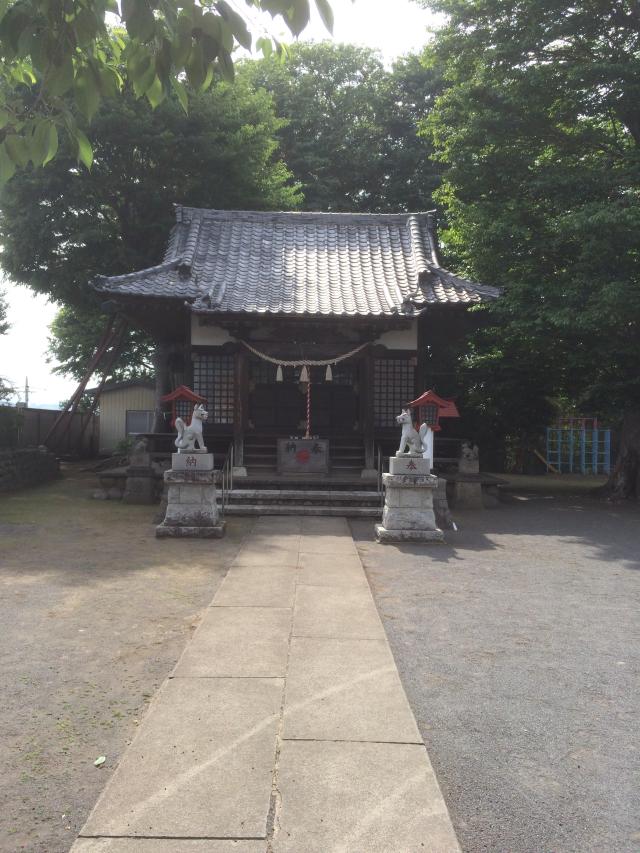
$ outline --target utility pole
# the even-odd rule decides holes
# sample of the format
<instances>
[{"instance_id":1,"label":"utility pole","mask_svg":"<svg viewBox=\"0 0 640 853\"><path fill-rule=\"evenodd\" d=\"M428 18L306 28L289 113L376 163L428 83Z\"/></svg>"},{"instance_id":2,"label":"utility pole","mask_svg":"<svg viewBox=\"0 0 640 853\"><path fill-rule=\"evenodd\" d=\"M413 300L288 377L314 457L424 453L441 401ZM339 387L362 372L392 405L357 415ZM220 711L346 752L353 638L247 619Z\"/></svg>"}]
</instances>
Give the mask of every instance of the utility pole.
<instances>
[{"instance_id":1,"label":"utility pole","mask_svg":"<svg viewBox=\"0 0 640 853\"><path fill-rule=\"evenodd\" d=\"M28 377L25 377L25 407L28 408L29 404L29 390Z\"/></svg>"}]
</instances>

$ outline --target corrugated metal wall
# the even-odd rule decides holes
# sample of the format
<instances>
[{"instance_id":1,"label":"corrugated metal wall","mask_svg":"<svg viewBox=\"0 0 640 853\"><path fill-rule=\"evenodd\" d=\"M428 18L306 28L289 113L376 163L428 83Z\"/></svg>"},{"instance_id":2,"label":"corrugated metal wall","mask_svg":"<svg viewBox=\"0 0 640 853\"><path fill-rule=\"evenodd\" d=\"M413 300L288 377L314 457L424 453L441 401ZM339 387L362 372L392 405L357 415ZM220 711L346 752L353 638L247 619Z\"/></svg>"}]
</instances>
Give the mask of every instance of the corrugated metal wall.
<instances>
[{"instance_id":1,"label":"corrugated metal wall","mask_svg":"<svg viewBox=\"0 0 640 853\"><path fill-rule=\"evenodd\" d=\"M126 410L140 410L153 411L155 407L155 389L136 386L126 388L104 391L100 400L100 453L111 453L119 442L126 438Z\"/></svg>"}]
</instances>

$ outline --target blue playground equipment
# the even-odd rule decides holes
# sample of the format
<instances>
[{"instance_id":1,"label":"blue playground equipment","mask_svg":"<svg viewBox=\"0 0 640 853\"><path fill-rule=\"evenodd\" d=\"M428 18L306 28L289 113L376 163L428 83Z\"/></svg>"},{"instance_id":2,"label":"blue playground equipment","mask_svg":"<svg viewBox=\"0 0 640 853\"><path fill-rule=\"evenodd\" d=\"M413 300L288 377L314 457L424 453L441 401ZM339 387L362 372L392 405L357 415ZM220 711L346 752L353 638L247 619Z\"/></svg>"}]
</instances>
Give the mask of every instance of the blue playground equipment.
<instances>
[{"instance_id":1,"label":"blue playground equipment","mask_svg":"<svg viewBox=\"0 0 640 853\"><path fill-rule=\"evenodd\" d=\"M597 419L587 418L570 418L559 421L556 426L546 427L546 459L547 471L555 471L559 473L601 474L609 474L611 469L611 430L599 427Z\"/></svg>"}]
</instances>

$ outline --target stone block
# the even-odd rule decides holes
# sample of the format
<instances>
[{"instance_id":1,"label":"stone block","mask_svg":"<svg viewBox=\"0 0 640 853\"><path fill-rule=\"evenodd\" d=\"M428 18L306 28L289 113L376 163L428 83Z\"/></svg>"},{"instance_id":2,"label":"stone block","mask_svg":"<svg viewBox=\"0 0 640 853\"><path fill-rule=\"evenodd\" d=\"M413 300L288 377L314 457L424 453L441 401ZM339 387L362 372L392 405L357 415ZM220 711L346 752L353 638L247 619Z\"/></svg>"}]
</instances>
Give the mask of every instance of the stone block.
<instances>
[{"instance_id":1,"label":"stone block","mask_svg":"<svg viewBox=\"0 0 640 853\"><path fill-rule=\"evenodd\" d=\"M198 483L204 485L210 485L216 483L216 474L219 472L211 471L176 471L169 469L163 474L165 483L169 484L174 483L178 484L187 483Z\"/></svg>"},{"instance_id":2,"label":"stone block","mask_svg":"<svg viewBox=\"0 0 640 853\"><path fill-rule=\"evenodd\" d=\"M436 528L432 530L388 529L381 525L376 525L375 529L377 541L382 544L396 543L444 543L444 536L442 530Z\"/></svg>"},{"instance_id":3,"label":"stone block","mask_svg":"<svg viewBox=\"0 0 640 853\"><path fill-rule=\"evenodd\" d=\"M171 470L164 473L164 477L167 495L167 504L162 523L156 529L156 535L161 538L176 537L220 538L224 532L224 523L219 522L219 512L216 501L216 492L214 470ZM173 454L174 458L178 456L182 458L183 454ZM199 454L203 456L212 456L212 454Z\"/></svg>"},{"instance_id":4,"label":"stone block","mask_svg":"<svg viewBox=\"0 0 640 853\"><path fill-rule=\"evenodd\" d=\"M124 502L128 504L150 504L155 502L155 483L152 471L149 469L142 475L130 473L130 468L126 481L123 497Z\"/></svg>"},{"instance_id":5,"label":"stone block","mask_svg":"<svg viewBox=\"0 0 640 853\"><path fill-rule=\"evenodd\" d=\"M194 527L184 525L182 526L170 526L163 523L159 524L156 528L156 538L213 538L218 539L224 537L225 525L225 521L216 525L206 527L202 526Z\"/></svg>"},{"instance_id":6,"label":"stone block","mask_svg":"<svg viewBox=\"0 0 640 853\"><path fill-rule=\"evenodd\" d=\"M414 530L418 529L431 530L435 530L435 516L432 509L422 509L395 507L385 506L382 517L382 526L388 529L405 529Z\"/></svg>"},{"instance_id":7,"label":"stone block","mask_svg":"<svg viewBox=\"0 0 640 853\"><path fill-rule=\"evenodd\" d=\"M435 475L397 475L389 473L383 473L383 483L386 489L394 488L423 489L427 489L436 490L438 479Z\"/></svg>"},{"instance_id":8,"label":"stone block","mask_svg":"<svg viewBox=\"0 0 640 853\"><path fill-rule=\"evenodd\" d=\"M389 473L399 475L426 475L430 474L430 461L421 457L409 456L396 456L390 458Z\"/></svg>"},{"instance_id":9,"label":"stone block","mask_svg":"<svg viewBox=\"0 0 640 853\"><path fill-rule=\"evenodd\" d=\"M455 509L484 509L482 497L482 487L481 482L472 482L456 481L453 486L453 498L452 502Z\"/></svg>"},{"instance_id":10,"label":"stone block","mask_svg":"<svg viewBox=\"0 0 640 853\"><path fill-rule=\"evenodd\" d=\"M433 508L433 492L429 489L386 488L385 503L388 507L421 509L428 510Z\"/></svg>"},{"instance_id":11,"label":"stone block","mask_svg":"<svg viewBox=\"0 0 640 853\"><path fill-rule=\"evenodd\" d=\"M172 453L172 470L177 471L212 471L214 467L214 458L212 453Z\"/></svg>"}]
</instances>

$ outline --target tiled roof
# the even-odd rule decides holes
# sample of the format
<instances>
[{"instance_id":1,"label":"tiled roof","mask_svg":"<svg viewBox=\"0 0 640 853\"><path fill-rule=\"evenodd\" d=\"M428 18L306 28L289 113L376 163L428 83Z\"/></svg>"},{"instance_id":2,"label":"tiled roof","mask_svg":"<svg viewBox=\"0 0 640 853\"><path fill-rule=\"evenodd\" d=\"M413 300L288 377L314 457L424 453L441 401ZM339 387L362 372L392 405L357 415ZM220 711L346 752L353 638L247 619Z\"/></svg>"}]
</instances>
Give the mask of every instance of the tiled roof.
<instances>
[{"instance_id":1,"label":"tiled roof","mask_svg":"<svg viewBox=\"0 0 640 853\"><path fill-rule=\"evenodd\" d=\"M177 221L171 233L164 261L160 265L131 274L97 279L93 287L108 294L188 300L196 313L255 313L327 315L413 315L429 304L475 303L500 296L497 288L468 281L445 270L439 265L431 215L427 213L411 214L360 214L223 211L177 207Z\"/></svg>"}]
</instances>

